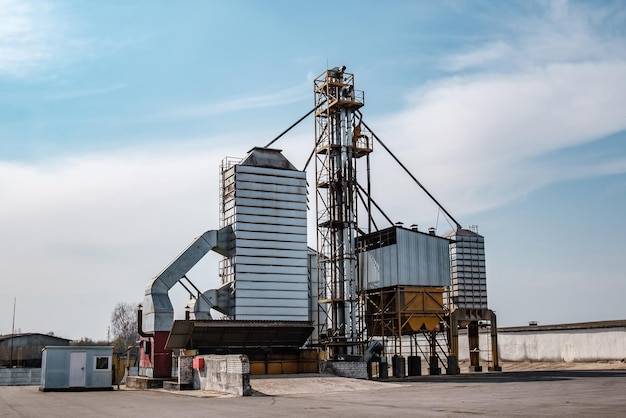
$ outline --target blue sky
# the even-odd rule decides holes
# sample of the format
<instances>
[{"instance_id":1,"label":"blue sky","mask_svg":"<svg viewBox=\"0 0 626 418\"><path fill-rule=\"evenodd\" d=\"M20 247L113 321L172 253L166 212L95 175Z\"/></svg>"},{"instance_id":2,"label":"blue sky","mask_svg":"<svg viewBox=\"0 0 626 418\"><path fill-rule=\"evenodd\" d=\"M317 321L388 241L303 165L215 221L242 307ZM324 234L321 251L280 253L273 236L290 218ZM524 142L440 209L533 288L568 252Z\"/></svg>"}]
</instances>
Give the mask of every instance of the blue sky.
<instances>
[{"instance_id":1,"label":"blue sky","mask_svg":"<svg viewBox=\"0 0 626 418\"><path fill-rule=\"evenodd\" d=\"M68 338L105 338L111 311L117 302L141 302L146 284L198 234L218 226L218 166L225 156L243 156L252 146L262 146L313 107L313 79L329 67L345 64L355 76L356 89L365 90L365 121L463 226L476 224L486 240L489 305L498 313L499 325L522 325L533 319L543 324L625 318L626 273L624 269L626 225L626 8L620 1L391 1L300 2L284 1L159 1L109 2L0 0L0 266L0 335L11 331L13 297L17 298L16 327L25 332L52 332ZM373 195L392 219L444 232L449 228L435 207L378 146L372 155ZM313 120L309 118L276 144L295 165L302 168L314 143ZM210 258L193 269L189 277L204 289L218 285L216 258ZM186 298L182 289L173 289L178 317Z\"/></svg>"}]
</instances>

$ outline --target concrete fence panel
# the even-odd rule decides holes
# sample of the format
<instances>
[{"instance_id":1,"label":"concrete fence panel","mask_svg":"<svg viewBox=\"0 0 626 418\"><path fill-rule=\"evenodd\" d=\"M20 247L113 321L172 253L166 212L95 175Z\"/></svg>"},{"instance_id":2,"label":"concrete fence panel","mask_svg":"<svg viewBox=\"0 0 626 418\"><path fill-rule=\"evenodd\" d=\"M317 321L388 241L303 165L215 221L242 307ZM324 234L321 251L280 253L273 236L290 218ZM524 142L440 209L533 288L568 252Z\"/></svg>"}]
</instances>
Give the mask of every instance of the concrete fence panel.
<instances>
[{"instance_id":1,"label":"concrete fence panel","mask_svg":"<svg viewBox=\"0 0 626 418\"><path fill-rule=\"evenodd\" d=\"M41 384L41 368L0 368L0 386L32 386Z\"/></svg>"}]
</instances>

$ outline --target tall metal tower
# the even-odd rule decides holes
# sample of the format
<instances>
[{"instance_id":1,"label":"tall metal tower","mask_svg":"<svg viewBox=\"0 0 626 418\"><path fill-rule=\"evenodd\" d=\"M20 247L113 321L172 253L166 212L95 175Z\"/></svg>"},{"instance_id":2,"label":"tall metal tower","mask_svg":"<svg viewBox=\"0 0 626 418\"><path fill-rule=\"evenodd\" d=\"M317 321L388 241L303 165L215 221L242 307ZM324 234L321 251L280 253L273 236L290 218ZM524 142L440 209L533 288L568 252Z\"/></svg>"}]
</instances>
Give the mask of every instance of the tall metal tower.
<instances>
[{"instance_id":1,"label":"tall metal tower","mask_svg":"<svg viewBox=\"0 0 626 418\"><path fill-rule=\"evenodd\" d=\"M315 124L317 243L318 290L320 341L328 346L332 358L357 354L357 348L361 343L362 319L359 311L359 286L356 249L357 219L357 180L356 159L368 155L372 151L371 136L365 135L356 111L364 105L364 93L354 89L354 75L346 72L344 66L327 70L314 81L315 107Z\"/></svg>"}]
</instances>

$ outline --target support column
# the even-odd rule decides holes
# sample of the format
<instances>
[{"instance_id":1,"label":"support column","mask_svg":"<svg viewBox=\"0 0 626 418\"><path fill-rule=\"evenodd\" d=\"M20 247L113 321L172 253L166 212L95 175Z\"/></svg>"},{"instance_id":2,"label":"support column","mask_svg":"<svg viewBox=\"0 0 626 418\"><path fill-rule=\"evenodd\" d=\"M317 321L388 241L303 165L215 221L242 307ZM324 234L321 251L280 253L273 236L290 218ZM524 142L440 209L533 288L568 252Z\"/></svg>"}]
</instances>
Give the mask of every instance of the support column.
<instances>
[{"instance_id":1,"label":"support column","mask_svg":"<svg viewBox=\"0 0 626 418\"><path fill-rule=\"evenodd\" d=\"M492 352L493 366L489 367L489 371L503 371L499 363L499 354L497 338L497 321L495 312L489 310L491 318L490 322L491 324L490 328L491 336L491 348Z\"/></svg>"},{"instance_id":2,"label":"support column","mask_svg":"<svg viewBox=\"0 0 626 418\"><path fill-rule=\"evenodd\" d=\"M449 318L448 341L450 352L448 359L448 363L447 374L452 375L460 374L460 371L458 363L458 326L457 315L456 311L450 314Z\"/></svg>"},{"instance_id":3,"label":"support column","mask_svg":"<svg viewBox=\"0 0 626 418\"><path fill-rule=\"evenodd\" d=\"M429 370L429 375L441 375L441 369L439 366L439 360L436 353L437 343L436 344L437 332L433 330L430 334L430 347Z\"/></svg>"},{"instance_id":4,"label":"support column","mask_svg":"<svg viewBox=\"0 0 626 418\"><path fill-rule=\"evenodd\" d=\"M471 321L468 325L468 339L470 362L469 370L473 372L481 372L482 368L480 365L479 333L478 321Z\"/></svg>"}]
</instances>

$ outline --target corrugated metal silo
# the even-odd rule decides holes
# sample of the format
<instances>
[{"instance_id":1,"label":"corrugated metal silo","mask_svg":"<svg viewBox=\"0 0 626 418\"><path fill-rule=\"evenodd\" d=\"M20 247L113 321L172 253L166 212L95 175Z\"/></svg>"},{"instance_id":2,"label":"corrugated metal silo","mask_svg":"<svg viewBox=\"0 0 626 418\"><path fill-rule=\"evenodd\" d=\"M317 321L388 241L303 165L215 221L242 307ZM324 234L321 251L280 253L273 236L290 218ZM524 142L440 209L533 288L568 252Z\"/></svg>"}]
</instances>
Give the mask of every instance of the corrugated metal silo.
<instances>
[{"instance_id":1,"label":"corrugated metal silo","mask_svg":"<svg viewBox=\"0 0 626 418\"><path fill-rule=\"evenodd\" d=\"M373 336L393 336L401 339L403 335L414 334L424 331L435 331L445 315L443 298L444 288L450 284L449 240L432 234L428 234L395 226L358 238L360 278L366 296L365 319L368 335Z\"/></svg>"},{"instance_id":2,"label":"corrugated metal silo","mask_svg":"<svg viewBox=\"0 0 626 418\"><path fill-rule=\"evenodd\" d=\"M309 293L308 284L306 173L298 170L282 155L280 149L254 148L242 162L222 167L222 186L221 203L222 226L232 225L234 233L234 254L223 261L221 272L223 284L232 283L234 291L230 309L230 318L238 320L278 320L309 321Z\"/></svg>"},{"instance_id":3,"label":"corrugated metal silo","mask_svg":"<svg viewBox=\"0 0 626 418\"><path fill-rule=\"evenodd\" d=\"M444 235L451 239L450 249L451 271L452 281L451 279L450 296L455 308L477 310L487 309L487 292L484 237L473 230L459 228L454 231L450 231Z\"/></svg>"}]
</instances>

